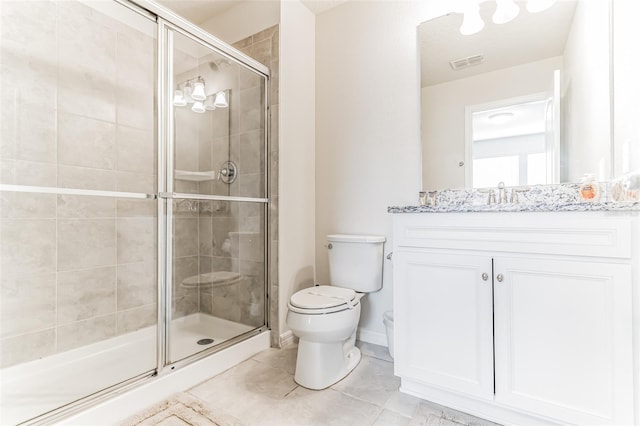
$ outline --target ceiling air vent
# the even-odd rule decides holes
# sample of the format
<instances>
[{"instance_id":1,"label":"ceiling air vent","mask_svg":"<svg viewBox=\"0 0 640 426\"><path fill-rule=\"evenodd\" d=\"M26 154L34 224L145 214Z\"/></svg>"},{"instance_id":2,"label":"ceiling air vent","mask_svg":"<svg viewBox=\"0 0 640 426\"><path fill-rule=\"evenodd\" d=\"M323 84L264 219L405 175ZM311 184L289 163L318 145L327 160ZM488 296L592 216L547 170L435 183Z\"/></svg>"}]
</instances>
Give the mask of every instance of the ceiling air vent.
<instances>
[{"instance_id":1,"label":"ceiling air vent","mask_svg":"<svg viewBox=\"0 0 640 426\"><path fill-rule=\"evenodd\" d=\"M482 63L485 59L483 55L475 55L467 57L458 59L448 62L453 70L460 70L472 66L478 65Z\"/></svg>"}]
</instances>

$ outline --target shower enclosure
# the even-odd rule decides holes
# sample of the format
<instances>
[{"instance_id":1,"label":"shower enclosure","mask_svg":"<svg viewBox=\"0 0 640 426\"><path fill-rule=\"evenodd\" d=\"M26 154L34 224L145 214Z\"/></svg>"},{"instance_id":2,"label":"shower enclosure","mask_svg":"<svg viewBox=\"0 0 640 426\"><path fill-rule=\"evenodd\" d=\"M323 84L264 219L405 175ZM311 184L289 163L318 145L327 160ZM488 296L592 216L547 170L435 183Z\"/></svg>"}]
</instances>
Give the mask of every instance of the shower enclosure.
<instances>
[{"instance_id":1,"label":"shower enclosure","mask_svg":"<svg viewBox=\"0 0 640 426\"><path fill-rule=\"evenodd\" d=\"M1 124L0 155L0 365L2 425L46 419L121 389L211 354L267 329L267 243L268 185L266 161L268 68L151 2L118 0L82 1L57 0L0 3Z\"/></svg>"}]
</instances>

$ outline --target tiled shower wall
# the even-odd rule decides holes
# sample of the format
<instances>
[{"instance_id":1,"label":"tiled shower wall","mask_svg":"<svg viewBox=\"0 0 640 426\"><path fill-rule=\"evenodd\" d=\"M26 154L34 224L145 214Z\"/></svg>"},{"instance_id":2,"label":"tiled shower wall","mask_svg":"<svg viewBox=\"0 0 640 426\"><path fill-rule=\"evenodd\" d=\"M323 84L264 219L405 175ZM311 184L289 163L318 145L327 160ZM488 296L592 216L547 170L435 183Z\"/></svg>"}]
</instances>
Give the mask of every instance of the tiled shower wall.
<instances>
[{"instance_id":1,"label":"tiled shower wall","mask_svg":"<svg viewBox=\"0 0 640 426\"><path fill-rule=\"evenodd\" d=\"M153 85L155 68L153 31L143 34L80 3L34 1L30 2L3 2L0 58L2 66L2 130L0 151L1 183L10 184L151 193L156 191L156 153L154 145ZM154 201L101 197L4 192L1 199L0 227L1 257L0 345L2 349L0 366L5 367L82 346L153 324L156 320L156 210Z\"/></svg>"},{"instance_id":2,"label":"tiled shower wall","mask_svg":"<svg viewBox=\"0 0 640 426\"><path fill-rule=\"evenodd\" d=\"M280 347L280 326L278 322L278 184L279 108L279 26L275 25L235 43L235 47L259 62L269 67L270 71L270 79L268 105L270 111L269 118L269 147L268 158L262 160L267 162L269 180L268 185L268 198L270 199L268 215L268 227L267 244L269 248L268 283L269 300L267 300L269 313L269 324L272 331L272 346Z\"/></svg>"}]
</instances>

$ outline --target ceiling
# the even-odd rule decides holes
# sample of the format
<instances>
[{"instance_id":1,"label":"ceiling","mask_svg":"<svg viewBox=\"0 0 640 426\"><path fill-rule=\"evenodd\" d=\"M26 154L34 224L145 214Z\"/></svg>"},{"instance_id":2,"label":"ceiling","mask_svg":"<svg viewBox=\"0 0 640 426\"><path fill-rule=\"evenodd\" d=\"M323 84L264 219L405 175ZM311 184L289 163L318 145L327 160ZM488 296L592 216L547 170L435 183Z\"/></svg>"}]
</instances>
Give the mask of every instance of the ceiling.
<instances>
[{"instance_id":1,"label":"ceiling","mask_svg":"<svg viewBox=\"0 0 640 426\"><path fill-rule=\"evenodd\" d=\"M562 55L576 7L576 0L557 1L549 10L535 14L527 12L524 0L516 1L520 6L520 13L514 20L502 25L494 24L491 19L496 7L496 1L483 1L480 5L480 13L485 23L485 28L478 33L466 36L459 33L459 29L462 23L462 14L454 13L428 21L420 25L419 30L421 57L421 87L428 86L547 58ZM455 71L449 65L450 61L479 54L485 56L485 61L479 65Z\"/></svg>"},{"instance_id":2,"label":"ceiling","mask_svg":"<svg viewBox=\"0 0 640 426\"><path fill-rule=\"evenodd\" d=\"M200 24L217 15L224 12L240 3L247 2L257 2L274 1L278 2L280 0L156 0L161 4L190 21L196 24ZM343 3L348 0L302 0L302 3L310 10L317 15L335 7Z\"/></svg>"}]
</instances>

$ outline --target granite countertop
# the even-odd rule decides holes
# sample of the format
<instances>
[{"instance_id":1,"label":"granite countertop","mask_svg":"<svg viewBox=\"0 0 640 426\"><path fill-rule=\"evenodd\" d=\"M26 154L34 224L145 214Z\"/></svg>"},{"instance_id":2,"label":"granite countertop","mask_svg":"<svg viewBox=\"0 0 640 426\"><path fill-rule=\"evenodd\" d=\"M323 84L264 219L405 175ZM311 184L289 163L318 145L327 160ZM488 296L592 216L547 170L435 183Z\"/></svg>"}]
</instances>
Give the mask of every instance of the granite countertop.
<instances>
[{"instance_id":1,"label":"granite countertop","mask_svg":"<svg viewBox=\"0 0 640 426\"><path fill-rule=\"evenodd\" d=\"M633 202L585 202L565 203L561 204L555 203L519 204L499 204L489 205L456 204L429 206L391 206L387 209L389 213L449 213L480 212L567 212L590 211L640 211L640 201Z\"/></svg>"},{"instance_id":2,"label":"granite countertop","mask_svg":"<svg viewBox=\"0 0 640 426\"><path fill-rule=\"evenodd\" d=\"M511 195L513 190L517 190L517 202L496 203L488 204L488 191L493 190L497 198L497 192L495 188L475 189L449 189L431 192L427 193L426 205L392 206L388 207L388 213L440 213L463 212L568 212L591 211L640 211L640 203L638 191L626 194L626 201L614 201L614 190L609 189L609 185L603 184L604 191L600 200L596 202L586 201L579 196L579 184L536 185L527 187L506 188L506 194ZM510 196L505 199L510 200Z\"/></svg>"}]
</instances>

